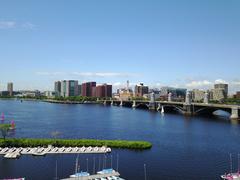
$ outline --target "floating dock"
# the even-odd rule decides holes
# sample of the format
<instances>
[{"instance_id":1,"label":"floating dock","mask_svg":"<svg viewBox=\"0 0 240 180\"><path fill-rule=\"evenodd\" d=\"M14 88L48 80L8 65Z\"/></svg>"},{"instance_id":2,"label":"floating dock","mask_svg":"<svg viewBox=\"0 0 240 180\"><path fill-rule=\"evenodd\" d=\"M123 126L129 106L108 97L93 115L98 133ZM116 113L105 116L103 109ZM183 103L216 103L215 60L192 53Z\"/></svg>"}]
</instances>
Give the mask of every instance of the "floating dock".
<instances>
[{"instance_id":1,"label":"floating dock","mask_svg":"<svg viewBox=\"0 0 240 180\"><path fill-rule=\"evenodd\" d=\"M47 147L36 147L32 148L30 147L24 148L20 147L18 148L14 147L10 148L7 147L3 148L0 147L0 155L4 155L5 158L17 158L21 156L22 155L28 155L43 156L49 154L77 154L84 153L82 154L99 153L110 153L112 149L104 146L100 147L90 147L92 146L86 147L57 147L49 146Z\"/></svg>"},{"instance_id":2,"label":"floating dock","mask_svg":"<svg viewBox=\"0 0 240 180\"><path fill-rule=\"evenodd\" d=\"M105 178L116 176L114 177L117 177L121 175L117 172L113 172L115 173L105 174L100 174L92 175L84 177L77 177L71 178L61 179L64 180L91 180Z\"/></svg>"}]
</instances>

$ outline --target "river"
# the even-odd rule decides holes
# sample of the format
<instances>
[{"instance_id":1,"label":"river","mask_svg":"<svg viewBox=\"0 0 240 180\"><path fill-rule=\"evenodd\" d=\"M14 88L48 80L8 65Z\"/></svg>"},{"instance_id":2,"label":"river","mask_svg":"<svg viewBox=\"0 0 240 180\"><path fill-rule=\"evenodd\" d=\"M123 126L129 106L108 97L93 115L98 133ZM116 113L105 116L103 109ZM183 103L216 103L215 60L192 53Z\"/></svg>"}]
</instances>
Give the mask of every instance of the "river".
<instances>
[{"instance_id":1,"label":"river","mask_svg":"<svg viewBox=\"0 0 240 180\"><path fill-rule=\"evenodd\" d=\"M119 158L118 168L122 178L133 180L144 180L144 164L146 164L146 172L148 180L168 179L169 180L197 180L202 179L207 180L220 179L220 175L229 172L230 167L229 160L229 153L232 153L233 159L233 168L237 171L237 154L240 153L240 125L235 121L231 121L223 117L219 118L214 116L208 117L197 116L191 117L186 117L176 113L165 113L164 116L157 112L151 112L147 110L134 109L114 106L94 105L83 105L53 104L37 101L25 101L21 102L16 100L0 100L0 112L4 112L6 121L14 120L17 128L10 136L13 137L36 138L51 138L52 131L58 131L61 133L59 138L85 138L108 139L143 140L150 141L153 145L152 149L148 150L140 151L113 149L111 154L107 154L107 167L111 167L111 155L113 160L112 163L113 168L117 169L117 155ZM26 179L50 180L56 178L56 161L57 163L57 178L65 178L74 172L76 155L48 155L44 157L36 157L23 155L18 160L9 160L0 155L0 179L14 177L26 177ZM96 162L95 171L102 168L102 163L103 155L80 155L80 169L84 171L87 170L91 173L93 172L93 158Z\"/></svg>"}]
</instances>

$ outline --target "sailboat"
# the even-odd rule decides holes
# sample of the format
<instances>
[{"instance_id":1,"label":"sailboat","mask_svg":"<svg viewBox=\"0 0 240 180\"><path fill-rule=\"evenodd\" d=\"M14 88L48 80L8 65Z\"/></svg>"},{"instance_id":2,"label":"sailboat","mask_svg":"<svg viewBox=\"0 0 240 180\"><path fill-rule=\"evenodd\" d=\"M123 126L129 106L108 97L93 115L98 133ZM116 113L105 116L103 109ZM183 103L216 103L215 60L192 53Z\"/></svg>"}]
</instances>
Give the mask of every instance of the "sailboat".
<instances>
[{"instance_id":1,"label":"sailboat","mask_svg":"<svg viewBox=\"0 0 240 180\"><path fill-rule=\"evenodd\" d=\"M232 157L230 153L230 173L223 175L221 175L221 178L225 180L240 180L240 170L239 167L240 169L239 164L240 166L239 162L240 163L239 159L240 155L238 153L238 171L236 173L232 173Z\"/></svg>"},{"instance_id":2,"label":"sailboat","mask_svg":"<svg viewBox=\"0 0 240 180\"><path fill-rule=\"evenodd\" d=\"M76 159L75 168L75 174L71 175L70 174L70 178L82 177L86 177L91 175L87 172L81 172L83 171L79 172L80 166L78 162L79 160L78 161L79 156L79 154Z\"/></svg>"},{"instance_id":3,"label":"sailboat","mask_svg":"<svg viewBox=\"0 0 240 180\"><path fill-rule=\"evenodd\" d=\"M164 107L162 106L161 110L161 114L164 114Z\"/></svg>"},{"instance_id":4,"label":"sailboat","mask_svg":"<svg viewBox=\"0 0 240 180\"><path fill-rule=\"evenodd\" d=\"M11 124L10 130L14 130L15 128L15 124L13 120L12 119Z\"/></svg>"},{"instance_id":5,"label":"sailboat","mask_svg":"<svg viewBox=\"0 0 240 180\"><path fill-rule=\"evenodd\" d=\"M4 113L2 112L1 116L1 120L4 121Z\"/></svg>"}]
</instances>

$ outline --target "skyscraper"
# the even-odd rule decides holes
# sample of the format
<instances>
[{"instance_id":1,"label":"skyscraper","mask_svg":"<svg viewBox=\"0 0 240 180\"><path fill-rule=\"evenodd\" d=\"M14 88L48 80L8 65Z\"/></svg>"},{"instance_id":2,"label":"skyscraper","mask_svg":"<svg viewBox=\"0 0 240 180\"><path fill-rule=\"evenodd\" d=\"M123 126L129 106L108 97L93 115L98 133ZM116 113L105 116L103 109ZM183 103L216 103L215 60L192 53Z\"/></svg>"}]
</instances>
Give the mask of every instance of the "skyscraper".
<instances>
[{"instance_id":1,"label":"skyscraper","mask_svg":"<svg viewBox=\"0 0 240 180\"><path fill-rule=\"evenodd\" d=\"M61 81L56 81L54 85L55 96L60 96L61 94Z\"/></svg>"},{"instance_id":2,"label":"skyscraper","mask_svg":"<svg viewBox=\"0 0 240 180\"><path fill-rule=\"evenodd\" d=\"M224 98L227 98L228 94L228 84L218 83L220 84L214 84L214 89L221 89L224 91ZM219 91L220 91L221 90L219 90Z\"/></svg>"},{"instance_id":3,"label":"skyscraper","mask_svg":"<svg viewBox=\"0 0 240 180\"><path fill-rule=\"evenodd\" d=\"M7 88L9 95L9 96L13 96L13 84L14 83L10 82L7 84Z\"/></svg>"},{"instance_id":4,"label":"skyscraper","mask_svg":"<svg viewBox=\"0 0 240 180\"><path fill-rule=\"evenodd\" d=\"M102 84L104 85L98 85L96 88L96 97L112 97L112 85Z\"/></svg>"},{"instance_id":5,"label":"skyscraper","mask_svg":"<svg viewBox=\"0 0 240 180\"><path fill-rule=\"evenodd\" d=\"M61 81L61 95L62 97L77 96L78 94L78 81L72 80L65 80Z\"/></svg>"},{"instance_id":6,"label":"skyscraper","mask_svg":"<svg viewBox=\"0 0 240 180\"><path fill-rule=\"evenodd\" d=\"M149 90L148 86L144 86L143 82L142 84L141 82L140 84L135 86L135 97L141 97L145 94L148 94L148 90Z\"/></svg>"},{"instance_id":7,"label":"skyscraper","mask_svg":"<svg viewBox=\"0 0 240 180\"><path fill-rule=\"evenodd\" d=\"M84 96L89 97L95 96L95 95L94 91L95 93L96 82L85 82L87 83L82 83L81 89L82 88L81 92L82 94L80 95Z\"/></svg>"}]
</instances>

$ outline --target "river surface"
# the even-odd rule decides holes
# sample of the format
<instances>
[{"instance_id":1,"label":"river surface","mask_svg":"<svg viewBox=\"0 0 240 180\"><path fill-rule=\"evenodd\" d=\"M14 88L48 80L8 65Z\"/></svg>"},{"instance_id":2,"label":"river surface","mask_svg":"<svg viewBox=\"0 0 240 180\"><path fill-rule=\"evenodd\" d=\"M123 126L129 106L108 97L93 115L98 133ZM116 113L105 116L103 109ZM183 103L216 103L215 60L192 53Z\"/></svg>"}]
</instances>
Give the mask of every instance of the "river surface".
<instances>
[{"instance_id":1,"label":"river surface","mask_svg":"<svg viewBox=\"0 0 240 180\"><path fill-rule=\"evenodd\" d=\"M146 164L146 174L148 180L209 180L220 179L220 175L229 172L230 167L229 160L229 153L232 153L233 159L233 168L237 171L237 154L240 153L240 125L235 121L229 121L227 118L207 117L196 116L192 117L184 117L183 115L170 113L163 116L157 112L113 106L93 105L76 105L56 104L34 101L25 101L21 102L16 100L0 100L0 112L4 112L6 121L14 120L17 128L10 136L13 137L36 138L50 138L53 131L61 131L60 138L86 138L109 139L142 140L150 141L153 145L152 149L148 150L140 151L112 149L112 153L107 155L106 160L106 166L119 170L121 177L131 180L144 180L144 164ZM47 180L53 179L57 176L59 178L65 178L74 172L76 155L48 155L44 157L37 157L22 155L18 160L9 160L0 155L0 179L14 177L26 177L26 179ZM80 155L80 169L92 173L95 159L95 171L103 168L103 155ZM117 166L117 155L119 158L119 162ZM111 163L111 155L112 157L112 166Z\"/></svg>"}]
</instances>

